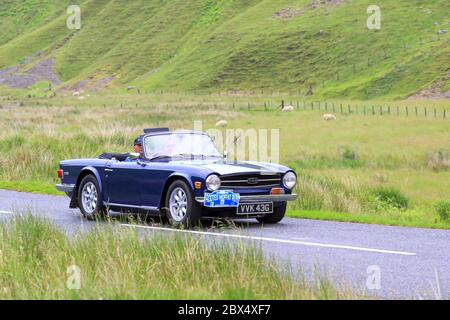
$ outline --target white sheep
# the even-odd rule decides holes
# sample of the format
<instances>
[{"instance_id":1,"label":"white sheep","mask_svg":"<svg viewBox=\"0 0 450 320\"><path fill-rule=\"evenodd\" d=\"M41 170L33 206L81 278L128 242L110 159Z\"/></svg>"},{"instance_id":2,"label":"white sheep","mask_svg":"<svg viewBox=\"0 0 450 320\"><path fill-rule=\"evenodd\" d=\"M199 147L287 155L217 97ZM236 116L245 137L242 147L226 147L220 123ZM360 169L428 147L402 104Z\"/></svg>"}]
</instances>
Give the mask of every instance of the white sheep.
<instances>
[{"instance_id":1,"label":"white sheep","mask_svg":"<svg viewBox=\"0 0 450 320\"><path fill-rule=\"evenodd\" d=\"M335 115L331 114L324 114L323 117L324 120L327 121L332 121L337 119Z\"/></svg>"},{"instance_id":2,"label":"white sheep","mask_svg":"<svg viewBox=\"0 0 450 320\"><path fill-rule=\"evenodd\" d=\"M226 120L221 120L216 123L216 127L218 127L222 128L227 127L228 123Z\"/></svg>"},{"instance_id":3,"label":"white sheep","mask_svg":"<svg viewBox=\"0 0 450 320\"><path fill-rule=\"evenodd\" d=\"M282 109L282 112L290 112L294 111L294 107L290 105L286 106Z\"/></svg>"},{"instance_id":4,"label":"white sheep","mask_svg":"<svg viewBox=\"0 0 450 320\"><path fill-rule=\"evenodd\" d=\"M75 97L78 97L80 94L80 92L76 91L75 92L74 91L72 95Z\"/></svg>"}]
</instances>

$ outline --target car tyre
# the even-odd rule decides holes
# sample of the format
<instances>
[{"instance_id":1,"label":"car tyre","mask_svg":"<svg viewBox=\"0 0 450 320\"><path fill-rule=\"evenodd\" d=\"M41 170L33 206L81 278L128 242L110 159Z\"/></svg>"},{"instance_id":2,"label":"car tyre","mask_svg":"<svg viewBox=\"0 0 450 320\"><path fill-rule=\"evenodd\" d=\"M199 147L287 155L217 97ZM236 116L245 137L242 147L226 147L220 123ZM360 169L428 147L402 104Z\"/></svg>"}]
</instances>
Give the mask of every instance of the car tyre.
<instances>
[{"instance_id":1,"label":"car tyre","mask_svg":"<svg viewBox=\"0 0 450 320\"><path fill-rule=\"evenodd\" d=\"M187 183L182 180L175 180L170 186L166 195L165 204L165 212L167 220L172 226L181 227L189 227L198 225L201 218L201 207L195 200L193 192Z\"/></svg>"},{"instance_id":2,"label":"car tyre","mask_svg":"<svg viewBox=\"0 0 450 320\"><path fill-rule=\"evenodd\" d=\"M262 217L258 217L257 219L260 223L267 224L275 224L280 222L285 216L285 215L287 208L287 203L285 202L274 207L274 212L271 214L266 215Z\"/></svg>"},{"instance_id":3,"label":"car tyre","mask_svg":"<svg viewBox=\"0 0 450 320\"><path fill-rule=\"evenodd\" d=\"M104 219L107 215L107 209L103 205L103 201L98 182L96 178L92 175L86 175L82 180L78 188L78 206L83 215L86 219L91 221L96 220Z\"/></svg>"}]
</instances>

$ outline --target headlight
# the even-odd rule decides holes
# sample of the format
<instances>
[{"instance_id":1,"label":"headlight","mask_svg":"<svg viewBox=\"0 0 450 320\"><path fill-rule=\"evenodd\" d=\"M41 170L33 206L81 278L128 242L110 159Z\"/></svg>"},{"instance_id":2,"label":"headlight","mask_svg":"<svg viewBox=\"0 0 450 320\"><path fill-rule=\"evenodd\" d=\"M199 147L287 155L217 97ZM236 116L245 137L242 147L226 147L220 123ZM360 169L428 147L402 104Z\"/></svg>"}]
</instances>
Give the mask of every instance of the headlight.
<instances>
[{"instance_id":1,"label":"headlight","mask_svg":"<svg viewBox=\"0 0 450 320\"><path fill-rule=\"evenodd\" d=\"M221 184L221 182L220 177L214 174L209 176L208 176L206 180L206 186L209 191L216 191L220 188Z\"/></svg>"},{"instance_id":2,"label":"headlight","mask_svg":"<svg viewBox=\"0 0 450 320\"><path fill-rule=\"evenodd\" d=\"M284 175L283 179L283 183L284 187L288 189L292 189L295 187L297 180L297 178L294 172L288 172Z\"/></svg>"}]
</instances>

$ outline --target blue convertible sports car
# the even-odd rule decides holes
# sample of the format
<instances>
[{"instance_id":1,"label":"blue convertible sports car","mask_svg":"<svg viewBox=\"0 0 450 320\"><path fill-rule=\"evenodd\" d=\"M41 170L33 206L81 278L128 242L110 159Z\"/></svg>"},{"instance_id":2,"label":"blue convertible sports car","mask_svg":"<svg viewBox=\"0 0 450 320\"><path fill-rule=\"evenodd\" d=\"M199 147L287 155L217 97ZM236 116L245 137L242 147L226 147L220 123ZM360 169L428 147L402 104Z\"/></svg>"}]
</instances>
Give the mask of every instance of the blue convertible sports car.
<instances>
[{"instance_id":1,"label":"blue convertible sports car","mask_svg":"<svg viewBox=\"0 0 450 320\"><path fill-rule=\"evenodd\" d=\"M58 173L61 183L56 186L58 190L64 192L71 198L70 208L79 208L86 219L94 219L106 216L109 210L123 212L143 212L166 218L173 225L194 226L203 218L255 218L262 223L276 223L282 220L285 214L287 202L296 199L297 195L293 193L297 178L295 173L287 167L266 163L242 162L229 161L217 151L212 139L206 133L192 132L171 132L167 129L147 129L142 137L143 153L132 160L129 155L105 154L98 159L87 159L62 161Z\"/></svg>"}]
</instances>

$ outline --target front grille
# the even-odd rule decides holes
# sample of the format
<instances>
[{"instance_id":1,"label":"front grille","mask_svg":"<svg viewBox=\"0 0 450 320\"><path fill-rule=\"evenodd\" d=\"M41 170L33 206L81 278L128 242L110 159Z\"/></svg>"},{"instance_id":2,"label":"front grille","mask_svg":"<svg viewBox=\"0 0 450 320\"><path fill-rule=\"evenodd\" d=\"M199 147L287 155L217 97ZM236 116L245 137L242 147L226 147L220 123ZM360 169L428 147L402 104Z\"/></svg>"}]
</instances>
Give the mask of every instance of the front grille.
<instances>
[{"instance_id":1,"label":"front grille","mask_svg":"<svg viewBox=\"0 0 450 320\"><path fill-rule=\"evenodd\" d=\"M221 177L221 188L260 188L279 187L281 184L281 174L264 174L258 173L254 174L245 174L240 174L226 175Z\"/></svg>"}]
</instances>

